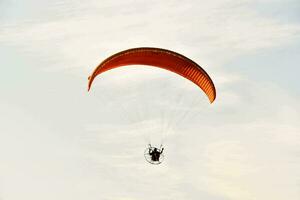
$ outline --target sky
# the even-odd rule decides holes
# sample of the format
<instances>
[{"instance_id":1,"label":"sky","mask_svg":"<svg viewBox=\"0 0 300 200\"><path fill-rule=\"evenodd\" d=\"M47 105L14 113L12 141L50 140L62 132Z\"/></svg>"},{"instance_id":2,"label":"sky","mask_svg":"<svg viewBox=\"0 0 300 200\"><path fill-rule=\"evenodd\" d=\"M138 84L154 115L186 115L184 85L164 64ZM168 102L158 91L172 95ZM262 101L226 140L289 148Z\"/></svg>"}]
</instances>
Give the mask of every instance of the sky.
<instances>
[{"instance_id":1,"label":"sky","mask_svg":"<svg viewBox=\"0 0 300 200\"><path fill-rule=\"evenodd\" d=\"M181 199L200 200L266 200L300 199L300 84L298 76L300 72L300 2L296 0L214 0L210 1L194 0L181 1L93 0L86 1L68 0L36 1L0 0L0 148L0 200L39 199L62 199L145 200L155 199L162 200ZM104 74L95 81L91 92L87 93L87 78L96 66L105 58L119 51L140 46L158 47L173 50L190 58L202 66L214 81L217 91L217 99L212 105L198 88L187 80L164 70L138 66L113 70ZM165 147L165 160L161 165L153 166L146 162L143 155L148 142L158 145L162 142Z\"/></svg>"}]
</instances>

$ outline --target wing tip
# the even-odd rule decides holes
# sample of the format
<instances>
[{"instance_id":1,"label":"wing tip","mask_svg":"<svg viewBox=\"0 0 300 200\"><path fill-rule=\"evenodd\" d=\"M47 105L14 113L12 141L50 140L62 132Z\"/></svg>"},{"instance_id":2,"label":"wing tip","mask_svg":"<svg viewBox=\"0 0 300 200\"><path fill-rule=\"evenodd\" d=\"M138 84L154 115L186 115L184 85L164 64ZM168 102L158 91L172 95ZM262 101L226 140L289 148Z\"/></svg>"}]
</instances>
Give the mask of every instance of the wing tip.
<instances>
[{"instance_id":1,"label":"wing tip","mask_svg":"<svg viewBox=\"0 0 300 200\"><path fill-rule=\"evenodd\" d=\"M88 79L89 83L88 81L88 86L87 90L89 93L91 86L91 76L89 76Z\"/></svg>"}]
</instances>

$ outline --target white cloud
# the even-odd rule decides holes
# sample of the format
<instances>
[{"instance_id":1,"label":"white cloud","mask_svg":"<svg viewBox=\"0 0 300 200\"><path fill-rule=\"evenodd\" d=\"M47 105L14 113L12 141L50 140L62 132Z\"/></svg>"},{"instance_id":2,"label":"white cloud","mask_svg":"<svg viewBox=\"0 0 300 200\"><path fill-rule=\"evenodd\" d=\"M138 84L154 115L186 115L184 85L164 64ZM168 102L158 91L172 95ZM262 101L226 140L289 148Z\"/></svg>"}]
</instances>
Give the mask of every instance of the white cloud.
<instances>
[{"instance_id":1,"label":"white cloud","mask_svg":"<svg viewBox=\"0 0 300 200\"><path fill-rule=\"evenodd\" d=\"M188 55L205 66L214 66L236 56L266 48L270 48L287 44L299 36L300 26L296 24L283 24L273 18L263 18L250 7L248 1L239 2L233 1L214 1L210 2L192 1L184 3L176 1L169 1L162 3L158 1L141 2L127 1L121 4L115 1L100 2L91 0L89 5L66 1L60 3L46 19L42 20L20 21L13 24L4 24L1 28L0 41L20 47L31 56L42 61L48 69L49 64L52 68L76 69L82 72L89 72L104 58L117 51L138 46L155 46L173 49L184 54ZM63 15L57 19L56 15ZM68 16L68 11L73 14Z\"/></svg>"}]
</instances>

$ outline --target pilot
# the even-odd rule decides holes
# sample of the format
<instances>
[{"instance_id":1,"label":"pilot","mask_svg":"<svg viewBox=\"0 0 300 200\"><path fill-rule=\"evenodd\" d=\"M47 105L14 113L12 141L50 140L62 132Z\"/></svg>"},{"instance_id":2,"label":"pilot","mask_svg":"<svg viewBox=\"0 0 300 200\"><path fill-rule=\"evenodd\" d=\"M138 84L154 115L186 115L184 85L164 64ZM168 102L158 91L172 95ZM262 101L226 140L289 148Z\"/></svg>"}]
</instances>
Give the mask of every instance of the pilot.
<instances>
[{"instance_id":1,"label":"pilot","mask_svg":"<svg viewBox=\"0 0 300 200\"><path fill-rule=\"evenodd\" d=\"M155 162L159 161L160 156L163 152L164 148L161 149L161 150L155 147L154 148L154 149L149 148L149 155L151 156L151 160L154 162Z\"/></svg>"}]
</instances>

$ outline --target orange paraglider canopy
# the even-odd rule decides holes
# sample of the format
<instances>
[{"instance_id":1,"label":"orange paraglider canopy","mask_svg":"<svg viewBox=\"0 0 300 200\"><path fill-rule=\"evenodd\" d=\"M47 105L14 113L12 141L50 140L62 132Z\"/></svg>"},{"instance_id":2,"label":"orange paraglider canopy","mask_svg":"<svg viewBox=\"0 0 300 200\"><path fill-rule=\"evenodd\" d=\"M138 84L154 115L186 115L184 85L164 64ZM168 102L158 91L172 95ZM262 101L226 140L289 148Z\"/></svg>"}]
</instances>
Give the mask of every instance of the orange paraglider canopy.
<instances>
[{"instance_id":1,"label":"orange paraglider canopy","mask_svg":"<svg viewBox=\"0 0 300 200\"><path fill-rule=\"evenodd\" d=\"M198 64L186 57L178 53L168 50L158 48L142 47L140 48L135 48L122 51L111 56L106 59L101 63L97 67L94 71L89 77L88 90L90 90L92 83L96 76L106 71L123 66L130 65L147 65L157 67L171 71L191 81L200 87L207 96L212 104L216 97L216 91L213 82L209 76Z\"/></svg>"}]
</instances>

